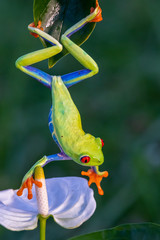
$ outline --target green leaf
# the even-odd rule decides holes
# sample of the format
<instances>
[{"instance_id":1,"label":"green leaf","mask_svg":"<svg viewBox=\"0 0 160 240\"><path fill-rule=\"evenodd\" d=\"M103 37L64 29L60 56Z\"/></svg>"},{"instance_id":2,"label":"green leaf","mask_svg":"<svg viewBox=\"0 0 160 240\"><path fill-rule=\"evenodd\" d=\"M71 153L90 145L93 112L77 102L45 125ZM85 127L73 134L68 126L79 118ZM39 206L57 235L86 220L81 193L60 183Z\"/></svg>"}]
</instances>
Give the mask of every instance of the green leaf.
<instances>
[{"instance_id":1,"label":"green leaf","mask_svg":"<svg viewBox=\"0 0 160 240\"><path fill-rule=\"evenodd\" d=\"M146 223L142 224L128 224L115 227L111 229L101 231L85 235L77 237L72 238L69 240L160 240L160 225L151 223Z\"/></svg>"},{"instance_id":2,"label":"green leaf","mask_svg":"<svg viewBox=\"0 0 160 240\"><path fill-rule=\"evenodd\" d=\"M34 0L33 8L34 22L36 26L39 20L41 21L42 25L44 31L52 36L59 41L60 41L61 36L64 32L86 16L90 14L90 11L91 7L96 7L96 0L60 0ZM90 22L92 23L87 23L84 27L77 32L71 36L71 40L75 42L77 45L81 45L84 41L86 41L92 32L95 26L95 22ZM66 49L64 48L62 52L59 54L49 59L49 67L51 67L61 58L68 53ZM46 42L46 41L41 39L44 46L45 47L51 46L50 43Z\"/></svg>"},{"instance_id":3,"label":"green leaf","mask_svg":"<svg viewBox=\"0 0 160 240\"><path fill-rule=\"evenodd\" d=\"M34 0L33 7L33 13L35 26L37 26L39 20L42 20L40 19L44 16L43 15L47 10L47 6L50 1L51 0Z\"/></svg>"}]
</instances>

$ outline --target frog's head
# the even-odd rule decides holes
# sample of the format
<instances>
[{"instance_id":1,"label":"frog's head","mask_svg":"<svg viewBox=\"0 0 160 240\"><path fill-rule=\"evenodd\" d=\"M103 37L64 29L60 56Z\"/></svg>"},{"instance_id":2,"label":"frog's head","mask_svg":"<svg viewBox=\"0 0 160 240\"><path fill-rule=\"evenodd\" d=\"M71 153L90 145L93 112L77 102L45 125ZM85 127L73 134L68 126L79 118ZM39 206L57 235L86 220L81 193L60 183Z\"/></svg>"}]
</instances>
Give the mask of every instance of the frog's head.
<instances>
[{"instance_id":1,"label":"frog's head","mask_svg":"<svg viewBox=\"0 0 160 240\"><path fill-rule=\"evenodd\" d=\"M84 143L83 141L83 146L81 148L80 154L78 155L78 159L76 159L78 163L84 166L97 166L101 165L104 161L104 157L103 155L102 148L104 145L104 143L102 139L93 137L92 135L88 134L86 134L85 139Z\"/></svg>"}]
</instances>

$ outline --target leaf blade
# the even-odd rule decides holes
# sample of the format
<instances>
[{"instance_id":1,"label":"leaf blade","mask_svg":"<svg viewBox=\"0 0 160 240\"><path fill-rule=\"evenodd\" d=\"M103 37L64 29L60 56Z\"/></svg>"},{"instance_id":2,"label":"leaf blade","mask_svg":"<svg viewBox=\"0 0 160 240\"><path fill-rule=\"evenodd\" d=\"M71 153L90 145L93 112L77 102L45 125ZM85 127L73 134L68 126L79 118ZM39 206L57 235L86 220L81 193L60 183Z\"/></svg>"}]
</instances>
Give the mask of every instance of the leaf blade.
<instances>
[{"instance_id":1,"label":"leaf blade","mask_svg":"<svg viewBox=\"0 0 160 240\"><path fill-rule=\"evenodd\" d=\"M45 32L49 34L59 41L61 37L64 32L86 16L90 14L90 11L91 7L96 7L96 0L91 0L86 2L86 0L34 0L33 8L34 22L36 26L39 20L42 22L42 26ZM71 36L71 40L78 45L80 45L85 41L86 41L92 32L94 28L96 23L92 22L91 23L87 23L84 27L77 32ZM53 67L58 60L59 60L69 52L64 48L63 47L63 51L57 55L50 58L49 61L49 67ZM45 40L41 41L43 42L44 47L48 47L52 45Z\"/></svg>"},{"instance_id":2,"label":"leaf blade","mask_svg":"<svg viewBox=\"0 0 160 240\"><path fill-rule=\"evenodd\" d=\"M160 226L159 224L151 223L144 223L142 224L128 224L122 225L109 229L92 233L77 237L75 237L68 240L71 240L116 240L149 240L153 239L156 240L160 240Z\"/></svg>"}]
</instances>

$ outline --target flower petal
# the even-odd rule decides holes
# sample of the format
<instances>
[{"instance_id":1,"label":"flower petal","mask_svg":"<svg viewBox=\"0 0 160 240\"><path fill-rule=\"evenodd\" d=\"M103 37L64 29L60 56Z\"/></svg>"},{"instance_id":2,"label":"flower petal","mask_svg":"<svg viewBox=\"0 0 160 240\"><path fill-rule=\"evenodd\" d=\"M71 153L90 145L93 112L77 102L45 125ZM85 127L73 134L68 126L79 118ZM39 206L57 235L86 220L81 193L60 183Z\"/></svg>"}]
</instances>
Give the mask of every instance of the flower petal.
<instances>
[{"instance_id":1,"label":"flower petal","mask_svg":"<svg viewBox=\"0 0 160 240\"><path fill-rule=\"evenodd\" d=\"M27 212L25 213L19 213L14 209L8 207L2 204L0 204L0 224L6 228L10 230L16 231L27 230L31 230L37 227L37 222L38 220L37 215L29 214Z\"/></svg>"},{"instance_id":2,"label":"flower petal","mask_svg":"<svg viewBox=\"0 0 160 240\"><path fill-rule=\"evenodd\" d=\"M65 228L70 229L76 228L78 227L90 218L93 214L96 208L96 203L94 199L92 198L88 203L88 205L83 209L82 213L78 216L74 218L62 218L54 217L54 220L60 225Z\"/></svg>"},{"instance_id":3,"label":"flower petal","mask_svg":"<svg viewBox=\"0 0 160 240\"><path fill-rule=\"evenodd\" d=\"M46 179L46 184L48 197L49 207L49 214L53 216L55 221L60 225L65 228L74 228L80 226L82 223L90 218L94 212L96 207L96 203L93 194L93 190L89 188L87 180L82 178L76 177L67 177L63 178L56 178ZM30 230L36 228L38 219L37 216L39 214L38 211L36 196L35 191L35 185L32 190L33 194L33 198L30 200L28 200L27 195L27 189L24 190L23 196L19 197L15 193L18 192L11 189L3 191L0 191L0 224L5 227L11 230L17 231L24 230Z\"/></svg>"},{"instance_id":4,"label":"flower petal","mask_svg":"<svg viewBox=\"0 0 160 240\"><path fill-rule=\"evenodd\" d=\"M55 198L56 195L56 199L49 200L49 205L50 208L49 213L54 216L55 221L63 227L66 228L75 228L81 225L82 223L90 218L94 212L96 207L96 203L93 196L93 190L89 188L87 180L82 178L76 177L67 177L63 178L57 178L53 180L55 181L49 181L50 179L47 180L47 191L50 193L49 196ZM57 191L58 195L54 194L58 187L62 190L61 191ZM56 204L59 203L61 204Z\"/></svg>"},{"instance_id":5,"label":"flower petal","mask_svg":"<svg viewBox=\"0 0 160 240\"><path fill-rule=\"evenodd\" d=\"M37 227L37 220L38 222L37 216L38 212L37 207L36 198L32 199L33 200L28 200L26 196L27 192L25 192L24 196L20 197L16 196L16 192L18 192L11 189L8 190L0 191L0 224L10 230L18 231L23 230L29 230L33 229Z\"/></svg>"},{"instance_id":6,"label":"flower petal","mask_svg":"<svg viewBox=\"0 0 160 240\"><path fill-rule=\"evenodd\" d=\"M7 189L9 190L0 191L0 203L2 203L10 208L17 209L18 212L25 212L32 213L37 215L38 213L37 203L35 191L35 187L33 185L33 199L29 200L28 201L27 195L27 191L25 188L23 195L20 197L16 195L17 190Z\"/></svg>"}]
</instances>

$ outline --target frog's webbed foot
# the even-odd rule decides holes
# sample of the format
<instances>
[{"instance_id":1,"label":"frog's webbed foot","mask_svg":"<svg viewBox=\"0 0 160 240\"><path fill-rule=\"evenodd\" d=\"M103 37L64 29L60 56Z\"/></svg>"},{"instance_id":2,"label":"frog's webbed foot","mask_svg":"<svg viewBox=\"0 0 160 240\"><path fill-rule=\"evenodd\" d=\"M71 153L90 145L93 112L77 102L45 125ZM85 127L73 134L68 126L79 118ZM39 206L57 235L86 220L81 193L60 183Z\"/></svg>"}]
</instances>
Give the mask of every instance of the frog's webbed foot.
<instances>
[{"instance_id":1,"label":"frog's webbed foot","mask_svg":"<svg viewBox=\"0 0 160 240\"><path fill-rule=\"evenodd\" d=\"M98 0L96 0L96 9L98 6L98 12L94 19L93 19L89 22L99 22L103 20L102 15L102 10L99 5ZM90 9L90 13L93 13L95 9L93 7Z\"/></svg>"},{"instance_id":2,"label":"frog's webbed foot","mask_svg":"<svg viewBox=\"0 0 160 240\"><path fill-rule=\"evenodd\" d=\"M93 169L95 168L92 168L90 169L86 172L82 171L81 174L84 176L88 176L89 178L88 184L89 186L94 182L96 185L98 189L98 193L101 195L104 195L104 191L102 189L100 184L104 176L105 178L108 177L108 173L107 171L101 172L97 171L97 172Z\"/></svg>"},{"instance_id":3,"label":"frog's webbed foot","mask_svg":"<svg viewBox=\"0 0 160 240\"><path fill-rule=\"evenodd\" d=\"M42 183L36 180L31 176L32 177L30 177L25 181L22 183L22 185L18 191L17 190L17 195L20 196L22 195L25 188L27 188L28 192L28 198L29 200L32 199L33 196L32 191L32 187L34 183L37 187L42 187Z\"/></svg>"},{"instance_id":4,"label":"frog's webbed foot","mask_svg":"<svg viewBox=\"0 0 160 240\"><path fill-rule=\"evenodd\" d=\"M43 28L41 26L41 21L38 21L38 23L36 27L34 22L30 24L29 23L29 27L35 27L43 31ZM36 38L38 38L40 36L36 33L32 32L29 33L34 36Z\"/></svg>"},{"instance_id":5,"label":"frog's webbed foot","mask_svg":"<svg viewBox=\"0 0 160 240\"><path fill-rule=\"evenodd\" d=\"M17 195L20 196L22 195L25 188L28 190L28 199L32 199L33 196L32 191L33 184L34 184L38 187L42 187L42 184L33 178L33 175L36 167L41 166L43 166L47 164L47 162L48 158L45 156L42 158L33 165L31 169L27 172L23 178L22 183L20 188L17 192Z\"/></svg>"}]
</instances>

